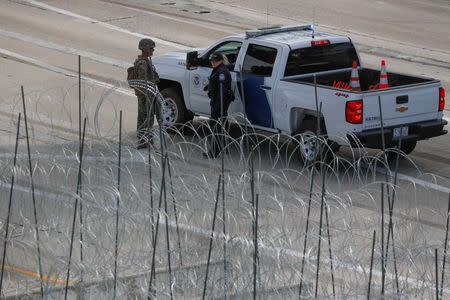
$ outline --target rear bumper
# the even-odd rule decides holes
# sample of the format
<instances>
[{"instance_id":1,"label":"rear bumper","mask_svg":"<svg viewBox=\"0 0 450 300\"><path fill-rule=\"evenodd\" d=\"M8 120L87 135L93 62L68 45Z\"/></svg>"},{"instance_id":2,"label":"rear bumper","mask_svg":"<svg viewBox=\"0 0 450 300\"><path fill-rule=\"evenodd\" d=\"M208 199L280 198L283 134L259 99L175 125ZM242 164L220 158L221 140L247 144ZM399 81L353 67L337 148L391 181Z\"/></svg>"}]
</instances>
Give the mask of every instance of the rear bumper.
<instances>
[{"instance_id":1,"label":"rear bumper","mask_svg":"<svg viewBox=\"0 0 450 300\"><path fill-rule=\"evenodd\" d=\"M418 141L447 134L447 130L444 130L443 127L448 124L446 120L433 120L417 123L400 125L392 127L388 127L384 128L385 146L387 147L391 147L397 144L398 138L393 138L393 129L399 127L408 126L409 128L407 136L402 137L402 140ZM351 142L352 146L358 145L357 141L364 146L370 148L376 148L381 149L382 147L381 129L366 130L352 135L346 135ZM357 140L355 140L356 136Z\"/></svg>"}]
</instances>

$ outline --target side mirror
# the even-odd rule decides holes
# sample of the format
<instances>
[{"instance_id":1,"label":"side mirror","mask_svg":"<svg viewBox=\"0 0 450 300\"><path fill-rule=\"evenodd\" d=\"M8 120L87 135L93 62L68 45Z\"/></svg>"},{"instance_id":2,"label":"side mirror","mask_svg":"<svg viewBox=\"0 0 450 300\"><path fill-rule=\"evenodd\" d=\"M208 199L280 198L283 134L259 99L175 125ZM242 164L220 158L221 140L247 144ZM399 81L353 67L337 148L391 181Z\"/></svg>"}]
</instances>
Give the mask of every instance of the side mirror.
<instances>
[{"instance_id":1,"label":"side mirror","mask_svg":"<svg viewBox=\"0 0 450 300\"><path fill-rule=\"evenodd\" d=\"M198 52L196 51L191 51L193 52L188 52L186 58L186 69L190 69L199 65Z\"/></svg>"}]
</instances>

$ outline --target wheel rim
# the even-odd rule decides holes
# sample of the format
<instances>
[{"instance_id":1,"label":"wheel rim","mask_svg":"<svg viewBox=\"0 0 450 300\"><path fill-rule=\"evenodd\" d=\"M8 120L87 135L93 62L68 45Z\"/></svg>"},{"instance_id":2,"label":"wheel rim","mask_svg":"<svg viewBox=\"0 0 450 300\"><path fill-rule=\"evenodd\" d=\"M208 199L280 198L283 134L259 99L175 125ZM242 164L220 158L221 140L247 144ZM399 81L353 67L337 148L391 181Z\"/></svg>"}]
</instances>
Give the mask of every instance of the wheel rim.
<instances>
[{"instance_id":1,"label":"wheel rim","mask_svg":"<svg viewBox=\"0 0 450 300\"><path fill-rule=\"evenodd\" d=\"M316 135L312 132L308 132L303 133L302 143L300 143L300 152L302 157L305 162L311 162L315 160L317 156L317 145L318 143Z\"/></svg>"},{"instance_id":2,"label":"wheel rim","mask_svg":"<svg viewBox=\"0 0 450 300\"><path fill-rule=\"evenodd\" d=\"M165 120L166 125L167 124L175 124L178 119L178 115L179 111L178 111L176 103L172 98L168 97L166 97L165 99L164 97L164 102L163 104L165 107L166 114L161 117Z\"/></svg>"}]
</instances>

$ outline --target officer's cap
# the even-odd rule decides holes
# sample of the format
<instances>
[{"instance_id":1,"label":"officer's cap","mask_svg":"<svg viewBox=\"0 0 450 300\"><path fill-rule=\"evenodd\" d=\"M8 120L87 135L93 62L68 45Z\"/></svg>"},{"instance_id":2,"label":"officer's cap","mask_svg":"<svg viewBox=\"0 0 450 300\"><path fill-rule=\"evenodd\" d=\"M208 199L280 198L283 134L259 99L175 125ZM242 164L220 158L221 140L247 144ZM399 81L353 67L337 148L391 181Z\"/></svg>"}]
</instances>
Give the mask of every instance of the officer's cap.
<instances>
[{"instance_id":1,"label":"officer's cap","mask_svg":"<svg viewBox=\"0 0 450 300\"><path fill-rule=\"evenodd\" d=\"M218 52L214 52L210 57L210 61L216 61L214 62L221 61L224 59L222 54Z\"/></svg>"}]
</instances>

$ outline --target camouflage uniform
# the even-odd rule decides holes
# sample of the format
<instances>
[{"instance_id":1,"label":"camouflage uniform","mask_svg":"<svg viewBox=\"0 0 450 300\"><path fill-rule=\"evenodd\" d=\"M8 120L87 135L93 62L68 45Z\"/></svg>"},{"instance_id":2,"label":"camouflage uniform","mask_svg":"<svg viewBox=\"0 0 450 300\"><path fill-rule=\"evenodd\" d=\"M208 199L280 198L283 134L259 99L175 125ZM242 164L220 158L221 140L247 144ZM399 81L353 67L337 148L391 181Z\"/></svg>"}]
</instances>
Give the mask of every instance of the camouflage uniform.
<instances>
[{"instance_id":1,"label":"camouflage uniform","mask_svg":"<svg viewBox=\"0 0 450 300\"><path fill-rule=\"evenodd\" d=\"M137 131L138 144L145 144L149 141L146 139L150 138L150 130L154 123L155 99L154 95L147 91L140 91L137 89L135 89L135 93L137 97L138 101ZM159 81L159 76L155 68L152 63L150 57L145 57L140 54L134 63L138 77L137 80L142 80L149 81L158 85Z\"/></svg>"}]
</instances>

